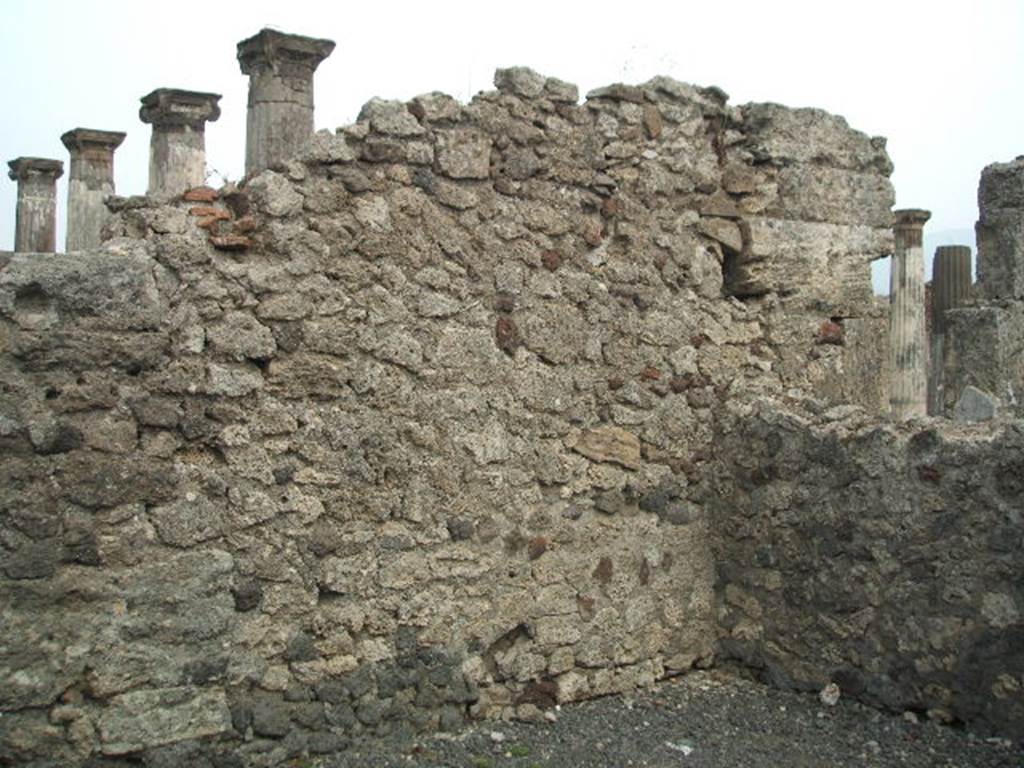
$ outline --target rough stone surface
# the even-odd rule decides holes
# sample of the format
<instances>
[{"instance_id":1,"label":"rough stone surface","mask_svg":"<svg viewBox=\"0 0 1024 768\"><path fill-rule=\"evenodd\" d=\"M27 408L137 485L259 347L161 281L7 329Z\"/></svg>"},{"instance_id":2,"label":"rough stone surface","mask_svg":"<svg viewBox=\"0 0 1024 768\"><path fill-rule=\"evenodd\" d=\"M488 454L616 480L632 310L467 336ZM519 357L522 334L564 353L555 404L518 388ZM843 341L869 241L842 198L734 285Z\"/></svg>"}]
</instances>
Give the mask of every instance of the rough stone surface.
<instances>
[{"instance_id":1,"label":"rough stone surface","mask_svg":"<svg viewBox=\"0 0 1024 768\"><path fill-rule=\"evenodd\" d=\"M825 429L879 404L879 311L870 298L869 261L891 249L892 234L877 212L891 197L884 144L823 113L767 105L729 106L723 92L658 78L640 86L611 86L577 105L574 87L524 70L506 70L491 91L462 106L440 94L375 104L358 124L315 139L305 154L197 201L116 200L104 249L44 261L15 254L0 266L0 563L2 760L32 766L116 753L135 763L276 765L362 737L437 730L474 717L542 719L554 704L633 690L714 660L717 651L818 683L820 657L756 641L797 627L821 633L829 658L874 659L847 624L862 607L847 595L854 555L831 562L829 514L879 550L872 575L884 598L875 613L896 619L932 564L962 541L963 598L941 619L962 618L963 653L936 634L955 671L903 670L932 651L906 650L879 628L887 674L916 696L919 678L954 692L957 716L1007 728L1018 705L1011 671L1020 609L1018 567L1001 554L1019 529L1016 432L975 446L966 467L995 472L976 501L967 475L922 509L921 542L895 524L912 504L908 495L882 493L889 476L868 459L855 467L832 456L833 442L780 477L767 458L746 476L739 470L785 443L740 418L758 395L817 414ZM781 174L796 167L808 185L853 185L843 207L812 207ZM933 463L892 480L932 491ZM828 573L820 604L803 598L816 572ZM842 324L842 343L819 343L824 323ZM840 514L847 486L868 501ZM805 474L835 501L799 490ZM956 534L973 519L989 537ZM860 206L874 188L885 200Z\"/></svg>"},{"instance_id":2,"label":"rough stone surface","mask_svg":"<svg viewBox=\"0 0 1024 768\"><path fill-rule=\"evenodd\" d=\"M974 422L990 420L996 416L999 401L991 395L973 386L968 385L962 392L954 409L954 418L961 422Z\"/></svg>"},{"instance_id":3,"label":"rough stone surface","mask_svg":"<svg viewBox=\"0 0 1024 768\"><path fill-rule=\"evenodd\" d=\"M985 722L998 731L1020 737L1024 714L1024 691L1019 674L1024 665L1020 545L1024 433L1019 422L1002 423L994 432L985 427L919 426L915 428L880 426L855 410L840 418L802 417L766 401L732 414L722 430L719 455L727 456L706 496L718 524L711 529L718 566L718 620L721 634L720 655L742 660L777 685L815 691L834 681L843 694L896 710L932 711L948 721Z\"/></svg>"}]
</instances>

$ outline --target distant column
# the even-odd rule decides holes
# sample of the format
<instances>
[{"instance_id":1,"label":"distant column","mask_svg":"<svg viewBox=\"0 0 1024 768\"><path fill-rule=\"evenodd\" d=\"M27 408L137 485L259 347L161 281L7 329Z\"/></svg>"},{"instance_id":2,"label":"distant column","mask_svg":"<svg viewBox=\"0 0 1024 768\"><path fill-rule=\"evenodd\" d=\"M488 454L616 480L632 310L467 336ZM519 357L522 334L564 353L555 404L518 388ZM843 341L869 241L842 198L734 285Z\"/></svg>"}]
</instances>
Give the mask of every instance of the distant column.
<instances>
[{"instance_id":1,"label":"distant column","mask_svg":"<svg viewBox=\"0 0 1024 768\"><path fill-rule=\"evenodd\" d=\"M931 300L932 331L931 346L931 367L929 372L928 405L928 414L939 415L943 409L943 378L946 358L945 339L947 324L946 311L961 305L969 296L972 284L971 267L971 249L966 246L940 246L936 250L933 262Z\"/></svg>"},{"instance_id":2,"label":"distant column","mask_svg":"<svg viewBox=\"0 0 1024 768\"><path fill-rule=\"evenodd\" d=\"M926 345L924 296L923 227L931 212L915 209L894 211L894 228L895 244L891 267L889 340L891 369L890 400L891 413L896 419L927 415Z\"/></svg>"},{"instance_id":3,"label":"distant column","mask_svg":"<svg viewBox=\"0 0 1024 768\"><path fill-rule=\"evenodd\" d=\"M126 133L77 128L64 133L60 138L70 154L67 213L66 240L65 250L69 252L99 247L101 230L109 214L105 205L105 198L114 193L113 160L114 151L124 140Z\"/></svg>"},{"instance_id":4,"label":"distant column","mask_svg":"<svg viewBox=\"0 0 1024 768\"><path fill-rule=\"evenodd\" d=\"M206 176L205 143L205 123L219 119L220 113L218 102L221 97L217 94L169 89L157 89L141 99L140 119L152 127L148 194L157 197L175 197L194 187L204 185Z\"/></svg>"},{"instance_id":5,"label":"distant column","mask_svg":"<svg viewBox=\"0 0 1024 768\"><path fill-rule=\"evenodd\" d=\"M30 252L53 253L56 249L56 181L63 173L63 164L60 160L26 157L21 157L9 162L9 177L18 182L14 251L19 252Z\"/></svg>"},{"instance_id":6,"label":"distant column","mask_svg":"<svg viewBox=\"0 0 1024 768\"><path fill-rule=\"evenodd\" d=\"M334 41L287 34L264 28L256 35L237 44L237 56L242 73L250 76L248 100L246 146L246 174L250 175L294 157L309 140L314 131L314 106L313 75L318 66L335 49Z\"/></svg>"}]
</instances>

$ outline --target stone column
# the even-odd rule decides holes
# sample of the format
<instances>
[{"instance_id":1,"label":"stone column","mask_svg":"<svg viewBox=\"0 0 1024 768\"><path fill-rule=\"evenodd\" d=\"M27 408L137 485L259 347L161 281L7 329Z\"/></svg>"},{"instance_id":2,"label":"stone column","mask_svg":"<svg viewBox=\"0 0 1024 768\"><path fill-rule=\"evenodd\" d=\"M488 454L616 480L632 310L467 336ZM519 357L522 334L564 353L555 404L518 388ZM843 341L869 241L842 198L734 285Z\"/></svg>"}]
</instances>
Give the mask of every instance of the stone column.
<instances>
[{"instance_id":1,"label":"stone column","mask_svg":"<svg viewBox=\"0 0 1024 768\"><path fill-rule=\"evenodd\" d=\"M246 174L250 175L296 156L314 133L314 111L313 78L316 68L335 48L333 41L287 34L264 28L256 35L237 44L237 56L242 73L250 76L248 103L246 143Z\"/></svg>"},{"instance_id":2,"label":"stone column","mask_svg":"<svg viewBox=\"0 0 1024 768\"><path fill-rule=\"evenodd\" d=\"M113 153L125 138L126 133L77 128L62 134L61 140L70 153L65 251L69 252L99 247L102 227L109 215L105 203L105 198L115 192L113 173Z\"/></svg>"},{"instance_id":3,"label":"stone column","mask_svg":"<svg viewBox=\"0 0 1024 768\"><path fill-rule=\"evenodd\" d=\"M14 252L30 252L53 253L56 249L56 181L63 173L63 164L60 160L26 157L21 157L8 162L10 179L18 181Z\"/></svg>"},{"instance_id":4,"label":"stone column","mask_svg":"<svg viewBox=\"0 0 1024 768\"><path fill-rule=\"evenodd\" d=\"M157 197L175 197L194 187L204 185L206 177L205 142L205 123L219 119L220 113L218 102L221 97L217 94L159 88L141 99L140 120L152 126L148 194Z\"/></svg>"},{"instance_id":5,"label":"stone column","mask_svg":"<svg viewBox=\"0 0 1024 768\"><path fill-rule=\"evenodd\" d=\"M934 415L941 414L944 400L943 383L946 356L945 339L947 324L946 311L961 305L968 298L971 288L971 249L966 246L940 246L936 250L933 262L931 301L932 332L928 396L928 413Z\"/></svg>"},{"instance_id":6,"label":"stone column","mask_svg":"<svg viewBox=\"0 0 1024 768\"><path fill-rule=\"evenodd\" d=\"M927 415L926 348L922 237L924 224L930 217L930 212L916 209L894 211L894 227L895 245L891 266L889 339L891 374L890 391L891 413L896 419Z\"/></svg>"}]
</instances>

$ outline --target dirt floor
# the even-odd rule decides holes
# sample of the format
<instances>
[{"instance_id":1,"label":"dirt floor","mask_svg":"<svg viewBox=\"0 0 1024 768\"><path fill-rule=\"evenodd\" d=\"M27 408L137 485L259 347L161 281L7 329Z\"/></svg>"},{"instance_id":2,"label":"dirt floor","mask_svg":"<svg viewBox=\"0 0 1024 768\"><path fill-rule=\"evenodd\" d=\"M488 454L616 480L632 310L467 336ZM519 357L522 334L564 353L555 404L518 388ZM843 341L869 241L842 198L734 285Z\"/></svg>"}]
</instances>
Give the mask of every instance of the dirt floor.
<instances>
[{"instance_id":1,"label":"dirt floor","mask_svg":"<svg viewBox=\"0 0 1024 768\"><path fill-rule=\"evenodd\" d=\"M1024 768L1024 746L1003 739L978 737L968 730L920 720L910 712L902 716L883 713L842 698L833 706L824 705L817 695L775 690L730 672L714 671L690 674L629 697L610 697L552 710L540 724L481 722L458 734L427 737L411 743L382 742L359 744L336 756L301 762L303 766L396 768L400 766L467 768L612 768L678 766L689 768L737 768L742 767L807 768L823 766L898 766L928 768L1008 767Z\"/></svg>"}]
</instances>

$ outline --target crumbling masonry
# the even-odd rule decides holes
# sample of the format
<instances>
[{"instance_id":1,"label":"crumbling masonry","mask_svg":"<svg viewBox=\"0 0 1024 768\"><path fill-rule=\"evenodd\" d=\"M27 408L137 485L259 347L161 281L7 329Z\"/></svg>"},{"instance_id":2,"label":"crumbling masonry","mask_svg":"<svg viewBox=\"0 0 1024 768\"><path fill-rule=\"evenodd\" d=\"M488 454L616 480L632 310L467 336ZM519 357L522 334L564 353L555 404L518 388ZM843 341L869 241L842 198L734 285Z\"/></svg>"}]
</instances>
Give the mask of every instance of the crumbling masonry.
<instances>
[{"instance_id":1,"label":"crumbling masonry","mask_svg":"<svg viewBox=\"0 0 1024 768\"><path fill-rule=\"evenodd\" d=\"M203 121L217 118L215 95L154 91L142 111L153 122L155 169L149 198L110 198L103 244L69 254L17 253L0 256L0 764L190 764L207 754L224 764L275 765L292 756L333 751L361 735L455 728L468 717L538 718L554 704L622 691L732 658L760 671L774 684L816 689L833 680L847 696L1017 737L1024 735L1023 425L1017 418L1024 357L1024 161L985 169L980 192L981 287L944 315L943 411L961 418L890 418L889 306L871 295L870 261L894 251L891 168L884 143L821 111L764 104L729 106L725 93L664 78L594 90L581 105L575 86L522 69L498 70L495 89L464 105L440 93L366 104L355 124L280 148L272 102L262 99L267 56L287 56L296 97L280 108L312 113L312 73L330 47L277 34L240 43L241 64L253 78L249 142L275 136L273 148L249 146L250 176L215 192L160 165L160 158L201 155ZM11 166L24 184L60 170L26 159ZM158 116L183 103L188 114L157 141ZM923 413L928 378L915 368L912 413ZM32 216L47 230L45 195L33 191ZM914 364L923 367L928 345L921 333ZM44 237L23 250L54 250Z\"/></svg>"}]
</instances>

